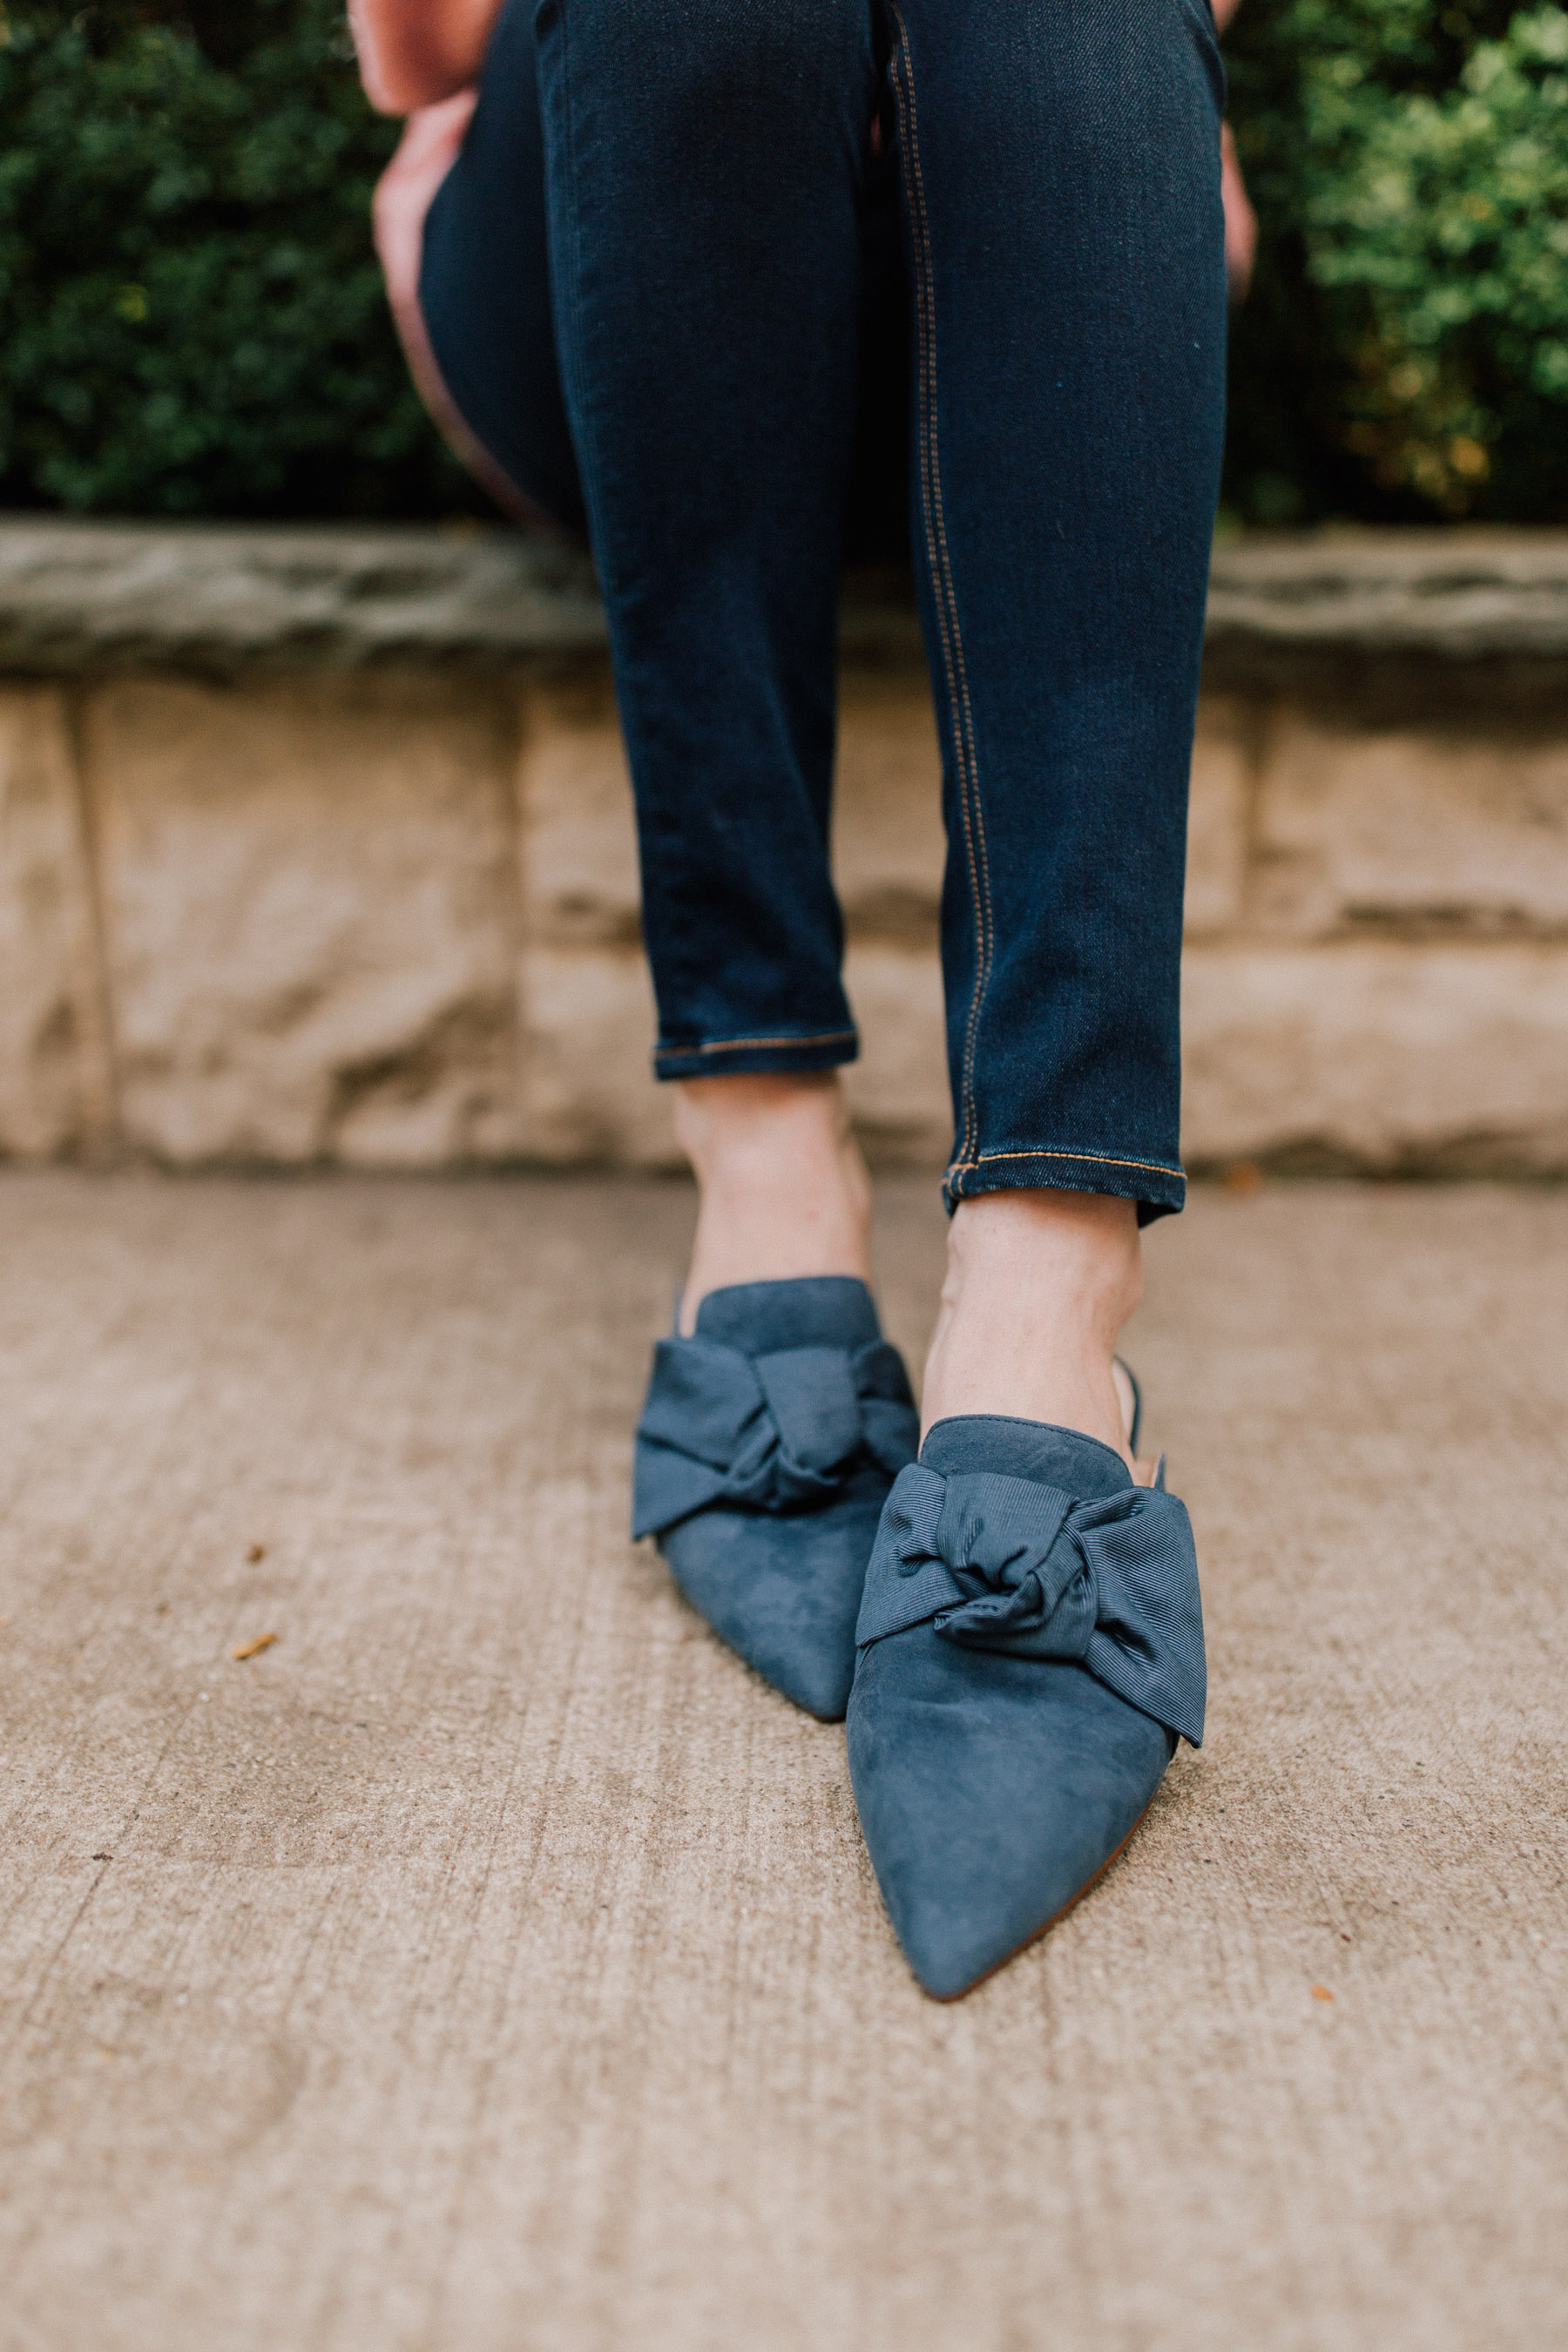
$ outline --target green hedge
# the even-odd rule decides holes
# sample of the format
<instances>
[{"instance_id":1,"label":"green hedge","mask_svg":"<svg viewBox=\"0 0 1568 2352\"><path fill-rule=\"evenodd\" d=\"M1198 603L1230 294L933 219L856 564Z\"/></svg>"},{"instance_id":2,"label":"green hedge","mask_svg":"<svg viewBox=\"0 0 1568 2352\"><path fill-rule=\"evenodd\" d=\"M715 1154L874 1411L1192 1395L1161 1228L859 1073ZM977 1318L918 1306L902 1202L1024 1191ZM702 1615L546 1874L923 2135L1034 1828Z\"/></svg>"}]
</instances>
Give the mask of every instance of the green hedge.
<instances>
[{"instance_id":1,"label":"green hedge","mask_svg":"<svg viewBox=\"0 0 1568 2352\"><path fill-rule=\"evenodd\" d=\"M0 22L0 503L120 512L431 514L479 503L426 423L404 377L368 245L368 193L395 135L361 100L339 0L105 0L84 8L4 1ZM1568 9L1469 0L1246 0L1226 43L1237 134L1263 228L1256 286L1235 330L1226 505L1242 520L1285 523L1323 516L1568 520Z\"/></svg>"},{"instance_id":2,"label":"green hedge","mask_svg":"<svg viewBox=\"0 0 1568 2352\"><path fill-rule=\"evenodd\" d=\"M1254 294L1236 323L1226 499L1243 519L1276 523L1341 514L1373 519L1464 517L1534 521L1568 520L1568 12L1556 4L1521 10L1482 0L1245 0L1226 45L1235 129L1263 230Z\"/></svg>"},{"instance_id":3,"label":"green hedge","mask_svg":"<svg viewBox=\"0 0 1568 2352\"><path fill-rule=\"evenodd\" d=\"M0 500L92 511L250 514L439 512L468 496L411 393L391 329L367 233L370 190L396 134L363 105L339 0L201 0L173 7L110 0L84 8L6 3L0 57Z\"/></svg>"}]
</instances>

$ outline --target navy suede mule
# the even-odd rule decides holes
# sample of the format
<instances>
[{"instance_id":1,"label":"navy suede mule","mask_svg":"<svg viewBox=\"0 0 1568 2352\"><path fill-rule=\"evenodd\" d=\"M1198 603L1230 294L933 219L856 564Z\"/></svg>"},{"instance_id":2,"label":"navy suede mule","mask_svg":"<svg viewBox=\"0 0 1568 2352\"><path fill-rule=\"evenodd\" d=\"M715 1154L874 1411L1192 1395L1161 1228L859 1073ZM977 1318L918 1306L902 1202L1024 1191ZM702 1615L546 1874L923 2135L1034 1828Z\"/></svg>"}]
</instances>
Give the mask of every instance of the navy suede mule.
<instances>
[{"instance_id":1,"label":"navy suede mule","mask_svg":"<svg viewBox=\"0 0 1568 2352\"><path fill-rule=\"evenodd\" d=\"M848 1759L864 1835L894 1927L921 1983L940 1999L961 1994L1049 1926L1112 1860L1149 1806L1181 1735L1196 1747L1203 1736L1206 1675L1195 1556L1185 1507L1162 1489L1134 1486L1114 1450L1078 1432L1005 1416L959 1416L936 1424L889 1496L866 1581L848 1721Z\"/></svg>"},{"instance_id":2,"label":"navy suede mule","mask_svg":"<svg viewBox=\"0 0 1568 2352\"><path fill-rule=\"evenodd\" d=\"M863 1282L837 1276L746 1284L710 1293L699 1305L695 1337L659 1341L636 1442L632 1536L654 1535L685 1595L737 1653L799 1706L826 1720L843 1717L854 1671L857 1620L867 1566L890 1484L915 1457L920 1426L900 1355L881 1338L875 1304Z\"/></svg>"}]
</instances>

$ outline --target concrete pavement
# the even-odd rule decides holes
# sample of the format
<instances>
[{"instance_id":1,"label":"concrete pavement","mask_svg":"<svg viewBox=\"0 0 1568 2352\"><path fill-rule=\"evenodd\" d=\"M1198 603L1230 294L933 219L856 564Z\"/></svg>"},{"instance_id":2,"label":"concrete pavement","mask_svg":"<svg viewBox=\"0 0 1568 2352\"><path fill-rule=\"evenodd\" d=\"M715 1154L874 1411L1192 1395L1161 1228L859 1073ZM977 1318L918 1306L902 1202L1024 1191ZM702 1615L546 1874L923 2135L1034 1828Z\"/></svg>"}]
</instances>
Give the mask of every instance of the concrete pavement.
<instances>
[{"instance_id":1,"label":"concrete pavement","mask_svg":"<svg viewBox=\"0 0 1568 2352\"><path fill-rule=\"evenodd\" d=\"M1271 1185L1251 1198L1207 1191L1150 1235L1151 1293L1129 1344L1198 1532L1211 1644L1210 1739L1181 1758L1123 1862L1046 1942L952 2010L916 1992L884 1923L858 1837L839 1732L803 1718L719 1648L625 1530L627 1433L689 1225L684 1188L639 1180L252 1182L52 1172L0 1179L0 1662L6 1751L0 1914L0 2336L5 2352L1530 2352L1568 2337L1568 1194L1553 1190ZM933 1299L942 1228L931 1185L900 1177L884 1189L882 1291L892 1334L918 1355Z\"/></svg>"}]
</instances>

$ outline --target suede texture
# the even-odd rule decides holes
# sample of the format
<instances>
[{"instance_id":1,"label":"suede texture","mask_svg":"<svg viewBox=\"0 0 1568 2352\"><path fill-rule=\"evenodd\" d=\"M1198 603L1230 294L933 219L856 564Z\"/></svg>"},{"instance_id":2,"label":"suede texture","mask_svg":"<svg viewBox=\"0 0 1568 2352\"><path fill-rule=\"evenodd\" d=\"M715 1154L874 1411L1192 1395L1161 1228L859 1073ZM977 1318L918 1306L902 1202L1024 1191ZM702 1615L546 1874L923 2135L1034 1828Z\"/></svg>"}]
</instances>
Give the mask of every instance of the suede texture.
<instances>
[{"instance_id":1,"label":"suede texture","mask_svg":"<svg viewBox=\"0 0 1568 2352\"><path fill-rule=\"evenodd\" d=\"M638 1437L637 1493L637 1531L652 1531L682 1592L737 1654L801 1707L826 1721L843 1718L854 1674L856 1629L866 1569L896 1470L915 1456L919 1423L901 1359L882 1341L875 1305L864 1284L845 1276L741 1285L710 1294L700 1305L694 1339L661 1341ZM777 1452L787 1453L788 1425L780 1437L772 1422L766 1361L809 1350L832 1350L845 1360L837 1384L857 1366L866 1429L835 1462L818 1462L811 1494L802 1481L747 1479L744 1498L717 1497L660 1527L658 1496L680 1491L674 1455L679 1433L664 1401L677 1391L686 1356L695 1360L704 1349L735 1350L734 1385L745 1404L755 1392L765 1401L744 1425L743 1441L754 1461L761 1435L773 1434ZM693 1458L682 1466L721 1472L711 1434L717 1415L691 1433ZM764 1386L758 1390L748 1367L762 1362Z\"/></svg>"},{"instance_id":2,"label":"suede texture","mask_svg":"<svg viewBox=\"0 0 1568 2352\"><path fill-rule=\"evenodd\" d=\"M848 1762L866 1842L892 1924L917 1978L938 1999L961 1995L1045 1928L1103 1870L1145 1812L1175 1749L1175 1732L1110 1689L1080 1662L964 1647L931 1618L861 1645L848 1712ZM1085 1503L1126 1492L1127 1469L1112 1450L1079 1433L1000 1416L967 1416L941 1423L928 1434L920 1463L947 1478L986 1475L1063 1490Z\"/></svg>"}]
</instances>

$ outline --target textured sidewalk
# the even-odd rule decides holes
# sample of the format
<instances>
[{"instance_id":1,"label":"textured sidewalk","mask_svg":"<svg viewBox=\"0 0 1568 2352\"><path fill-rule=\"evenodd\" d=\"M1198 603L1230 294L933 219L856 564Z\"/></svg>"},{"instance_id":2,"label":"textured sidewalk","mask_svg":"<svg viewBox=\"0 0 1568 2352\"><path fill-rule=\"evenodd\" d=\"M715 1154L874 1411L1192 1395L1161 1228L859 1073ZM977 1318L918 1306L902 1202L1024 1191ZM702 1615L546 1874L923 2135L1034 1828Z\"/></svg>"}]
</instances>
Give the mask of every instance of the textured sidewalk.
<instances>
[{"instance_id":1,"label":"textured sidewalk","mask_svg":"<svg viewBox=\"0 0 1568 2352\"><path fill-rule=\"evenodd\" d=\"M802 1718L722 1652L625 1532L627 1434L691 1213L679 1186L605 1181L247 1183L47 1175L0 1179L0 1669L5 1727L0 1956L0 2335L5 2352L1535 2352L1568 2338L1568 1193L1488 1189L1271 1188L1250 1199L1207 1192L1150 1235L1151 1295L1129 1342L1199 1538L1210 1638L1210 1741L1180 1759L1122 1863L1044 1944L951 2010L915 1991L886 1928L858 1833L839 1732ZM933 1297L942 1232L932 1187L901 1180L885 1192L883 1298L894 1337L918 1352Z\"/></svg>"}]
</instances>

